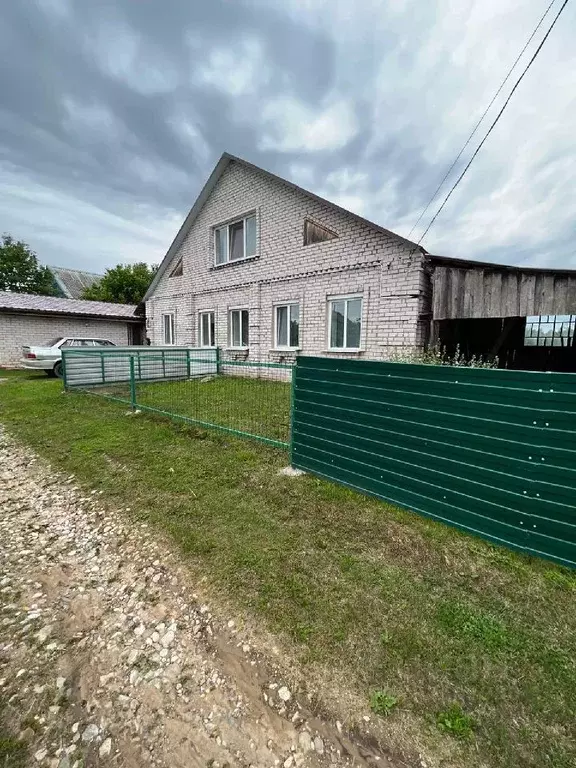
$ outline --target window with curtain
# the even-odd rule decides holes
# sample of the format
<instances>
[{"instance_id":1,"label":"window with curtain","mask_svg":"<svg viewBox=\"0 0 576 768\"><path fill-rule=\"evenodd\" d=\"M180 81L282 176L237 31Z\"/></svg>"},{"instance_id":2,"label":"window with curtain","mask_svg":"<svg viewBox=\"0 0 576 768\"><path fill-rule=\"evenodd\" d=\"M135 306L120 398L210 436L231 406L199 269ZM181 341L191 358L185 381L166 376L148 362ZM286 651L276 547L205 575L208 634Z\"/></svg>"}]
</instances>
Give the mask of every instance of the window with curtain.
<instances>
[{"instance_id":1,"label":"window with curtain","mask_svg":"<svg viewBox=\"0 0 576 768\"><path fill-rule=\"evenodd\" d=\"M356 350L360 348L362 317L362 297L344 297L329 300L329 347L333 349Z\"/></svg>"},{"instance_id":2,"label":"window with curtain","mask_svg":"<svg viewBox=\"0 0 576 768\"><path fill-rule=\"evenodd\" d=\"M200 346L205 347L210 347L215 346L215 312L201 312L199 316L200 340Z\"/></svg>"},{"instance_id":3,"label":"window with curtain","mask_svg":"<svg viewBox=\"0 0 576 768\"><path fill-rule=\"evenodd\" d=\"M163 341L164 345L175 345L175 333L174 314L172 313L162 314L163 332Z\"/></svg>"},{"instance_id":4,"label":"window with curtain","mask_svg":"<svg viewBox=\"0 0 576 768\"><path fill-rule=\"evenodd\" d=\"M233 348L244 348L249 346L249 311L246 309L237 309L229 311L229 345Z\"/></svg>"},{"instance_id":5,"label":"window with curtain","mask_svg":"<svg viewBox=\"0 0 576 768\"><path fill-rule=\"evenodd\" d=\"M248 216L215 229L215 264L219 265L251 257L256 255L256 215L252 214Z\"/></svg>"},{"instance_id":6,"label":"window with curtain","mask_svg":"<svg viewBox=\"0 0 576 768\"><path fill-rule=\"evenodd\" d=\"M292 303L290 304L276 306L276 315L275 320L276 324L275 339L275 346L279 348L298 348L300 341L299 336L300 314L299 303Z\"/></svg>"}]
</instances>

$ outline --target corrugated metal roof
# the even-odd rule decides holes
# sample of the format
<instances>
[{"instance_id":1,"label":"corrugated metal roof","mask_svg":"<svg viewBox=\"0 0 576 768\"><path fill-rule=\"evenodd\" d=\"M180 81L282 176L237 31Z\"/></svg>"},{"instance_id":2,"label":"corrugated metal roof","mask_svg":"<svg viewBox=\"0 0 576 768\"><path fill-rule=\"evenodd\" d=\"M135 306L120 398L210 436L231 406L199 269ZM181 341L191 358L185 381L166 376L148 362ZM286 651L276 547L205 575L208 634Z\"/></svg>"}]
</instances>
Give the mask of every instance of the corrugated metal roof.
<instances>
[{"instance_id":1,"label":"corrugated metal roof","mask_svg":"<svg viewBox=\"0 0 576 768\"><path fill-rule=\"evenodd\" d=\"M10 292L0 292L0 311L7 311L31 313L78 315L97 317L105 317L140 321L142 319L135 315L136 305L130 305L62 298Z\"/></svg>"},{"instance_id":2,"label":"corrugated metal roof","mask_svg":"<svg viewBox=\"0 0 576 768\"><path fill-rule=\"evenodd\" d=\"M84 290L102 279L103 275L77 270L65 268L49 266L50 270L54 276L59 287L66 297L72 299L80 299Z\"/></svg>"}]
</instances>

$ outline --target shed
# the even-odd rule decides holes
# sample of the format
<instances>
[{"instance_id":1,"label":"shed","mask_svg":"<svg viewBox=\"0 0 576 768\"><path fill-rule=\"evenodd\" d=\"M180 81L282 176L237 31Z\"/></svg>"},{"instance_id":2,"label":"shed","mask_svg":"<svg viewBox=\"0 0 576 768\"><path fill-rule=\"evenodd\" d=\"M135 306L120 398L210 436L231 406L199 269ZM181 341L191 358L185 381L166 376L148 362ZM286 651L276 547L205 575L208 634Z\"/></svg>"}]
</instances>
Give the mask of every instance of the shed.
<instances>
[{"instance_id":1,"label":"shed","mask_svg":"<svg viewBox=\"0 0 576 768\"><path fill-rule=\"evenodd\" d=\"M136 315L136 306L130 305L88 301L8 292L0 292L0 365L9 366L18 364L21 356L21 348L25 345L45 345L49 340L64 336L71 336L107 339L118 345L139 344L143 342L143 317Z\"/></svg>"},{"instance_id":2,"label":"shed","mask_svg":"<svg viewBox=\"0 0 576 768\"><path fill-rule=\"evenodd\" d=\"M457 348L467 356L475 355L485 357L497 358L501 365L512 368L576 371L576 348L574 342L576 318L576 270L559 270L514 266L429 255L427 259L432 291L431 322L431 342L454 352Z\"/></svg>"}]
</instances>

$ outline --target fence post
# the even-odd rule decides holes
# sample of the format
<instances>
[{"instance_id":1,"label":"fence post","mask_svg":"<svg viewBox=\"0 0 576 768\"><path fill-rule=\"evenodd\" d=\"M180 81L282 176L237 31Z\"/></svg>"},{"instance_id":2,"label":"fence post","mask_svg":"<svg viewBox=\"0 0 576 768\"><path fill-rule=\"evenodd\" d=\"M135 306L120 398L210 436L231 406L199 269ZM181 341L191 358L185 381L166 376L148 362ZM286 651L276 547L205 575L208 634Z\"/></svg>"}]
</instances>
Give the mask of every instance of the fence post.
<instances>
[{"instance_id":1,"label":"fence post","mask_svg":"<svg viewBox=\"0 0 576 768\"><path fill-rule=\"evenodd\" d=\"M132 354L130 357L130 399L131 407L132 411L135 411L137 406L136 397L136 388L135 373L134 358Z\"/></svg>"},{"instance_id":2,"label":"fence post","mask_svg":"<svg viewBox=\"0 0 576 768\"><path fill-rule=\"evenodd\" d=\"M67 391L68 389L67 379L66 368L66 351L64 348L62 351L62 366L63 382L64 390Z\"/></svg>"},{"instance_id":3,"label":"fence post","mask_svg":"<svg viewBox=\"0 0 576 768\"><path fill-rule=\"evenodd\" d=\"M215 349L216 355L216 374L219 375L220 373L220 347L216 347Z\"/></svg>"},{"instance_id":4,"label":"fence post","mask_svg":"<svg viewBox=\"0 0 576 768\"><path fill-rule=\"evenodd\" d=\"M105 368L104 351L100 351L99 354L100 354L101 370L102 382L104 385L105 381Z\"/></svg>"},{"instance_id":5,"label":"fence post","mask_svg":"<svg viewBox=\"0 0 576 768\"><path fill-rule=\"evenodd\" d=\"M290 423L289 432L289 460L290 466L293 466L293 456L294 434L294 419L295 397L295 389L296 373L298 361L298 357L296 357L296 361L291 370L291 384L290 407L290 412L289 419Z\"/></svg>"},{"instance_id":6,"label":"fence post","mask_svg":"<svg viewBox=\"0 0 576 768\"><path fill-rule=\"evenodd\" d=\"M186 357L187 373L187 377L189 380L191 375L190 360L190 351L188 348L186 351Z\"/></svg>"}]
</instances>

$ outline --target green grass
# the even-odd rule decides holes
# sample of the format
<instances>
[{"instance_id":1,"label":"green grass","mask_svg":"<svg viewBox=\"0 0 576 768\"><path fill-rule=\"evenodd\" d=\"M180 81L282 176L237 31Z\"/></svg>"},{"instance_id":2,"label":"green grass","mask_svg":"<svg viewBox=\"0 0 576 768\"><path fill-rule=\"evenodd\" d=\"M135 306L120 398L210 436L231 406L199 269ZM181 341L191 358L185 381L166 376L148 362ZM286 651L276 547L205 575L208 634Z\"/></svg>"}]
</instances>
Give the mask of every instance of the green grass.
<instances>
[{"instance_id":1,"label":"green grass","mask_svg":"<svg viewBox=\"0 0 576 768\"><path fill-rule=\"evenodd\" d=\"M28 760L28 749L26 743L15 737L13 723L9 722L7 696L7 689L5 686L0 692L0 768L25 768ZM0 610L2 606L2 600L7 598L0 592ZM0 666L0 676L3 676L3 668ZM0 369L0 379L3 375L3 371Z\"/></svg>"},{"instance_id":2,"label":"green grass","mask_svg":"<svg viewBox=\"0 0 576 768\"><path fill-rule=\"evenodd\" d=\"M370 698L370 705L373 712L381 716L388 716L398 704L398 698L381 690L373 692Z\"/></svg>"},{"instance_id":3,"label":"green grass","mask_svg":"<svg viewBox=\"0 0 576 768\"><path fill-rule=\"evenodd\" d=\"M273 379L269 380L228 375L216 377L210 376L184 381L137 383L136 393L138 406L151 408L192 419L268 439L287 443L289 438L291 388L289 382ZM104 388L112 396L122 397L128 401L130 397L128 385L123 384ZM286 374L284 369L263 369L265 374L280 378Z\"/></svg>"},{"instance_id":4,"label":"green grass","mask_svg":"<svg viewBox=\"0 0 576 768\"><path fill-rule=\"evenodd\" d=\"M438 713L436 721L440 730L450 734L456 738L461 739L468 739L472 735L475 724L474 719L464 713L460 704L454 703L446 710Z\"/></svg>"},{"instance_id":5,"label":"green grass","mask_svg":"<svg viewBox=\"0 0 576 768\"><path fill-rule=\"evenodd\" d=\"M177 424L151 415L128 417L124 406L78 393L62 394L61 384L42 377L13 377L0 385L0 421L50 461L115 504L168 534L193 567L209 577L211 588L296 646L304 669L334 673L369 706L373 692L390 692L403 703L378 721L392 749L399 744L399 732L416 735L420 746L453 766L499 766L509 768L567 768L576 764L576 610L576 574L547 562L503 549L309 475L296 480L276 474L287 461L287 452L236 437ZM262 399L246 399L241 410L259 411Z\"/></svg>"}]
</instances>

